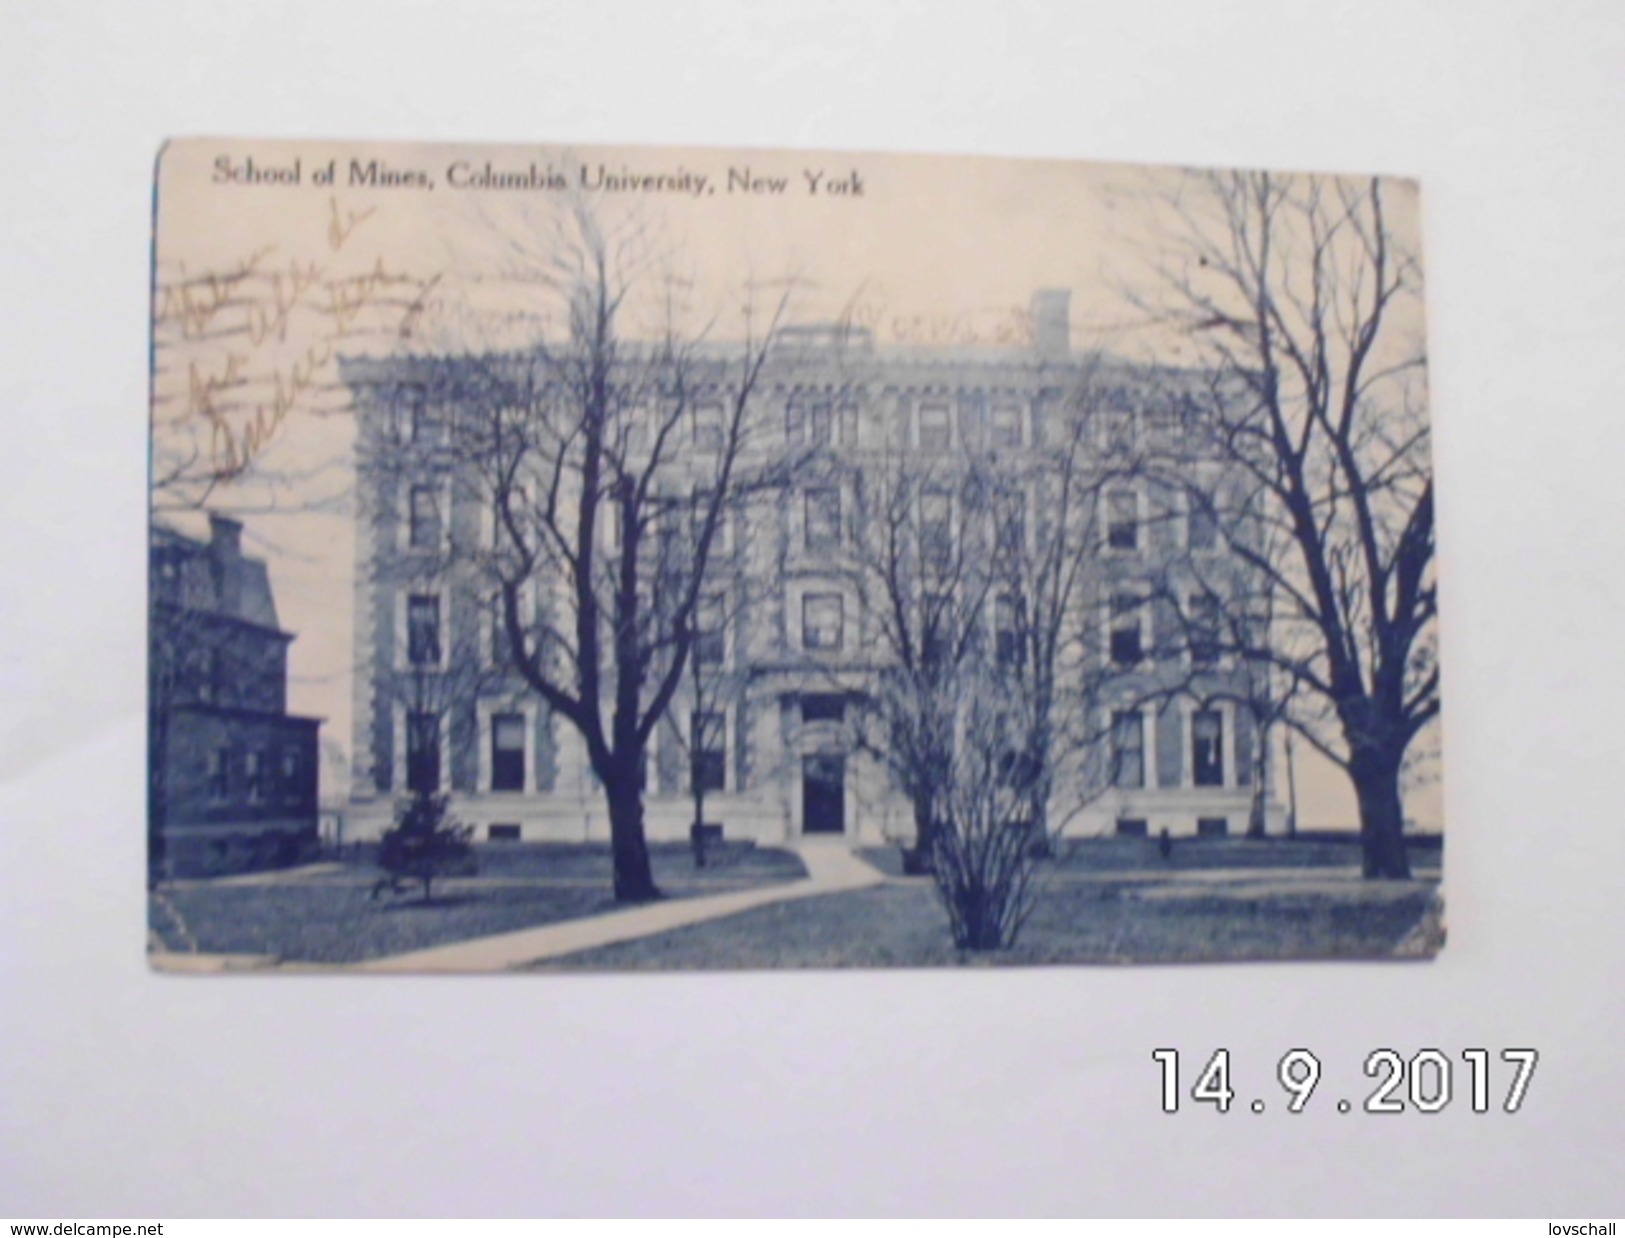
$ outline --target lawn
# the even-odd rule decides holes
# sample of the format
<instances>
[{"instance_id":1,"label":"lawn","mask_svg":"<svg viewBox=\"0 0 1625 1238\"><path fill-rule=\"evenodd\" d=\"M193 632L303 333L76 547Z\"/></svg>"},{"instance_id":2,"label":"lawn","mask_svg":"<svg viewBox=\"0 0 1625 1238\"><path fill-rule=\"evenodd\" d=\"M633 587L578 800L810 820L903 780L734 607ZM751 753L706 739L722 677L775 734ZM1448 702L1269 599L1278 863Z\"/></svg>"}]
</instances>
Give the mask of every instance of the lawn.
<instances>
[{"instance_id":1,"label":"lawn","mask_svg":"<svg viewBox=\"0 0 1625 1238\"><path fill-rule=\"evenodd\" d=\"M1167 858L1162 857L1156 838L1107 837L1062 840L1053 863L1046 867L1060 875L1090 875L1124 871L1161 872L1224 869L1359 869L1361 862L1360 842L1353 836L1336 838L1316 837L1252 839L1242 838L1184 838L1173 840ZM1420 875L1437 877L1443 848L1438 836L1414 841L1409 851L1413 870ZM902 875L901 856L898 848L871 848L859 852L864 859L892 877Z\"/></svg>"},{"instance_id":2,"label":"lawn","mask_svg":"<svg viewBox=\"0 0 1625 1238\"><path fill-rule=\"evenodd\" d=\"M697 870L688 844L652 844L649 848L657 884L669 893L716 892L777 881L797 880L805 876L805 868L792 852L740 842L713 843L706 848L707 866ZM601 883L606 890L610 887L613 870L609 847L599 844L533 843L482 844L478 849L479 875L483 878L538 878L552 880L583 880Z\"/></svg>"},{"instance_id":3,"label":"lawn","mask_svg":"<svg viewBox=\"0 0 1625 1238\"><path fill-rule=\"evenodd\" d=\"M364 857L351 857L339 870L301 878L271 873L259 885L228 881L170 883L149 904L149 928L169 951L261 955L289 961L343 964L615 911L608 848L600 845L516 845L480 846L478 875L436 882L433 899L425 903L419 893L371 898L378 873ZM704 870L696 870L687 846L651 847L657 882L669 897L685 898L790 881L805 876L801 862L789 852L731 844L717 850Z\"/></svg>"},{"instance_id":4,"label":"lawn","mask_svg":"<svg viewBox=\"0 0 1625 1238\"><path fill-rule=\"evenodd\" d=\"M860 853L893 880L873 888L790 901L537 964L544 969L704 969L1004 965L1379 957L1425 954L1438 943L1437 846L1413 849L1417 880L1367 883L1358 877L1359 851L1353 840L1178 840L1165 858L1154 840L1110 838L1073 841L1038 868L1036 903L1014 949L989 955L956 951L930 879L902 879L896 848ZM167 885L151 902L150 928L167 950L266 956L291 962L343 964L614 912L609 851L602 845L497 844L480 846L478 875L441 881L427 904L416 894L371 898L376 871L362 854L327 870ZM686 898L795 881L806 871L792 852L733 843L714 851L708 868L696 870L686 845L651 847L657 881L671 898Z\"/></svg>"},{"instance_id":5,"label":"lawn","mask_svg":"<svg viewBox=\"0 0 1625 1238\"><path fill-rule=\"evenodd\" d=\"M922 879L768 907L653 937L579 953L542 965L550 969L771 968L1009 965L1388 957L1399 951L1423 953L1406 940L1436 905L1436 885L1430 881L1367 883L1339 875L1283 874L1281 878L1236 880L1147 879L1131 874L1094 881L1072 880L1063 872L1041 884L1036 905L1014 949L987 955L955 950L933 884Z\"/></svg>"}]
</instances>

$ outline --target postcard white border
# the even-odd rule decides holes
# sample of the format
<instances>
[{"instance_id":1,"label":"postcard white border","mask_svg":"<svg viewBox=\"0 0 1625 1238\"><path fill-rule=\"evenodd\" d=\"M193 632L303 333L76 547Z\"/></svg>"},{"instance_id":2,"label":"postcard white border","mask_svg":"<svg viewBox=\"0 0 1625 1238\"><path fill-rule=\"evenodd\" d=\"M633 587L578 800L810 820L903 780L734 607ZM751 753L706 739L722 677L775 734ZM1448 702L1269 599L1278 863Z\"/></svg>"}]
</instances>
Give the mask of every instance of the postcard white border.
<instances>
[{"instance_id":1,"label":"postcard white border","mask_svg":"<svg viewBox=\"0 0 1625 1238\"><path fill-rule=\"evenodd\" d=\"M26 4L5 14L8 196L6 390L0 481L7 509L0 807L0 1081L7 1208L33 1216L703 1214L1620 1214L1624 945L1617 902L1625 851L1617 783L1625 522L1618 519L1621 237L1619 19L1606 8L1322 3L819 5L772 12L749 4L446 7L369 2L248 7ZM146 293L150 162L163 136L200 132L421 139L619 141L910 150L1394 171L1424 180L1445 614L1451 943L1439 962L927 973L243 980L205 983L149 974L141 953ZM1346 1064L1374 1048L1539 1046L1544 1058L1523 1115L1392 1117L1160 1114L1151 1049L1166 1045L1264 1063L1299 1043Z\"/></svg>"}]
</instances>

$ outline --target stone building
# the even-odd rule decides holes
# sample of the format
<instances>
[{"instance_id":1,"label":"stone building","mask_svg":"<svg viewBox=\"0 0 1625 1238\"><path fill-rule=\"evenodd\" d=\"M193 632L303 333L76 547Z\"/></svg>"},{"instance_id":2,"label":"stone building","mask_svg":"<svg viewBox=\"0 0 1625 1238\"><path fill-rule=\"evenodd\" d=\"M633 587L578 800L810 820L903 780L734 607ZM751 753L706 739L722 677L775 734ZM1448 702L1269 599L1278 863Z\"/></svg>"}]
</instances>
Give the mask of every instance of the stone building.
<instances>
[{"instance_id":1,"label":"stone building","mask_svg":"<svg viewBox=\"0 0 1625 1238\"><path fill-rule=\"evenodd\" d=\"M1011 564L1042 561L1047 546L1072 546L1056 708L1080 740L1056 769L1048 823L1066 833L1238 833L1273 811L1252 704L1268 691L1226 656L1220 595L1243 579L1227 547L1239 535L1222 470L1193 447L1178 375L1071 351L1066 293L1046 290L1034 297L1029 331L1001 346L880 347L862 330L808 327L784 330L750 398L754 429L742 458L771 480L734 499L718 529L694 621L693 665L651 741L643 780L649 838L687 838L701 783L706 815L730 836L776 842L819 833L870 843L909 839L915 822L866 718L899 655L899 631L957 589L967 663L996 671L1019 658L1031 605ZM345 363L360 418L352 837L378 833L407 790L451 791L457 816L483 840L580 840L608 837L606 803L579 735L510 669L507 632L478 566L500 551L501 525L464 442L468 373L500 359L416 356ZM659 479L677 511L708 484L701 459L713 449L729 404L725 348L687 377L683 448ZM884 578L886 512L906 523L916 550L905 581ZM552 580L540 573L524 597L525 619L544 629L563 604ZM1082 435L1070 500L1054 470L1065 434ZM931 583L932 555L954 557L961 575L952 589ZM602 519L593 539L607 556L620 548L614 520ZM942 657L943 633L919 629L919 657Z\"/></svg>"},{"instance_id":2,"label":"stone building","mask_svg":"<svg viewBox=\"0 0 1625 1238\"><path fill-rule=\"evenodd\" d=\"M154 522L150 535L149 716L149 839L155 862L176 875L234 871L293 862L309 852L317 841L318 719L294 716L287 712L287 650L294 637L280 627L266 564L241 552L242 524L213 514L207 542Z\"/></svg>"}]
</instances>

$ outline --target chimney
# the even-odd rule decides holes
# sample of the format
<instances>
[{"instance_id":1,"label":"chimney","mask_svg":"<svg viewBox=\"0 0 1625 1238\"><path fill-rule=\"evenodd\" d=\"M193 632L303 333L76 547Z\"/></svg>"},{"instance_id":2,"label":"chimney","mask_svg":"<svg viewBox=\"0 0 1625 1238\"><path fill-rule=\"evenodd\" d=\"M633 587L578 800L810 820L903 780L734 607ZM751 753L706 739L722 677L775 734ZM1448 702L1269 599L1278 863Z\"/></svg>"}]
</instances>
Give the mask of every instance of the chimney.
<instances>
[{"instance_id":1,"label":"chimney","mask_svg":"<svg viewBox=\"0 0 1625 1238\"><path fill-rule=\"evenodd\" d=\"M1039 289L1032 297L1030 311L1034 329L1034 346L1040 358L1047 360L1065 360L1070 354L1070 328L1069 313L1070 291L1065 289Z\"/></svg>"},{"instance_id":2,"label":"chimney","mask_svg":"<svg viewBox=\"0 0 1625 1238\"><path fill-rule=\"evenodd\" d=\"M209 517L211 538L211 550L214 555L223 560L241 558L241 540L242 526L241 522L212 512Z\"/></svg>"},{"instance_id":3,"label":"chimney","mask_svg":"<svg viewBox=\"0 0 1625 1238\"><path fill-rule=\"evenodd\" d=\"M242 523L211 512L209 555L211 574L220 611L234 616L240 612L243 574L241 546Z\"/></svg>"}]
</instances>

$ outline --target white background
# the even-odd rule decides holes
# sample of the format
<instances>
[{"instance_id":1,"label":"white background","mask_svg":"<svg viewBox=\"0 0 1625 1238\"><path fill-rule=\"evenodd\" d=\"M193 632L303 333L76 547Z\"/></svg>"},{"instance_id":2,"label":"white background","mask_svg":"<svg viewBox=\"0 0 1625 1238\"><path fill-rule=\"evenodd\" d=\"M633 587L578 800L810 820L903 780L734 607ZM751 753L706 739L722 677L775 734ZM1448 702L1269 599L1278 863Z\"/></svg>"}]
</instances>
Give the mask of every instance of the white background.
<instances>
[{"instance_id":1,"label":"white background","mask_svg":"<svg viewBox=\"0 0 1625 1238\"><path fill-rule=\"evenodd\" d=\"M1619 480L1625 453L1625 10L1605 3L1170 2L1110 4L566 5L533 3L11 4L1 18L0 503L0 1213L16 1217L355 1214L839 1213L1512 1214L1568 1219L1625 1213L1625 824L1620 814L1625 758L1625 512ZM142 958L144 509L150 168L161 138L193 132L260 136L767 145L1393 171L1424 179L1444 615L1450 945L1438 963L741 976L187 979L149 975ZM1543 1059L1521 1114L1336 1115L1330 1099L1367 1093L1358 1065L1372 1048L1537 1046ZM1159 1112L1155 1047L1233 1050L1240 1094L1277 1100L1267 1113ZM1269 1070L1294 1045L1316 1049L1328 1073L1308 1115L1286 1116Z\"/></svg>"}]
</instances>

